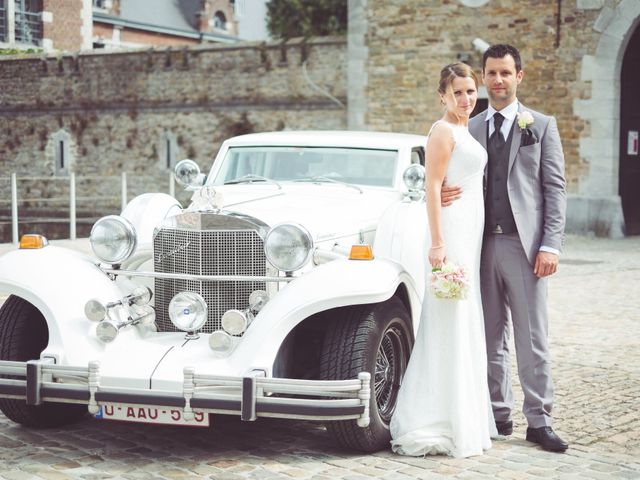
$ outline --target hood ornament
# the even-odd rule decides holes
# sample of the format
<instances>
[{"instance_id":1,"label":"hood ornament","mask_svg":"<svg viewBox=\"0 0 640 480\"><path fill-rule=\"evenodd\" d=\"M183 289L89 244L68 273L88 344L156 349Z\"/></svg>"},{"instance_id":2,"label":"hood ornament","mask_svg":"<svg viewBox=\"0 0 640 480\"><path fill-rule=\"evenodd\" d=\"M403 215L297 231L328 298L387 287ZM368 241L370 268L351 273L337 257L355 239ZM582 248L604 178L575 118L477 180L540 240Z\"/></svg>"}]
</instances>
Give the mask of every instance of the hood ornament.
<instances>
[{"instance_id":1,"label":"hood ornament","mask_svg":"<svg viewBox=\"0 0 640 480\"><path fill-rule=\"evenodd\" d=\"M223 194L211 186L204 186L194 192L191 199L191 203L187 210L190 211L208 211L219 212L223 206Z\"/></svg>"}]
</instances>

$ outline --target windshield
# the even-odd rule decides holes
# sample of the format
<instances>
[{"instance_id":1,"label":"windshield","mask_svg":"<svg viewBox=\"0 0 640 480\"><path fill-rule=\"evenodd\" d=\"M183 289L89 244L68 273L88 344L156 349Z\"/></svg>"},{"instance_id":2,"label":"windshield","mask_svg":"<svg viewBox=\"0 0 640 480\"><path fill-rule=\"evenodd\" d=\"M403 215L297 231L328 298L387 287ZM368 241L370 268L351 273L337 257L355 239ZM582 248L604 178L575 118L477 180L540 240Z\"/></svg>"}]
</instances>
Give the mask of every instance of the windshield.
<instances>
[{"instance_id":1,"label":"windshield","mask_svg":"<svg viewBox=\"0 0 640 480\"><path fill-rule=\"evenodd\" d=\"M282 181L328 181L335 180L352 184L389 187L393 186L398 151L347 148L307 147L278 147L234 147L229 149L223 161L222 167L214 181L214 185L219 185L239 179L254 177L253 181L260 181L259 177L269 180Z\"/></svg>"}]
</instances>

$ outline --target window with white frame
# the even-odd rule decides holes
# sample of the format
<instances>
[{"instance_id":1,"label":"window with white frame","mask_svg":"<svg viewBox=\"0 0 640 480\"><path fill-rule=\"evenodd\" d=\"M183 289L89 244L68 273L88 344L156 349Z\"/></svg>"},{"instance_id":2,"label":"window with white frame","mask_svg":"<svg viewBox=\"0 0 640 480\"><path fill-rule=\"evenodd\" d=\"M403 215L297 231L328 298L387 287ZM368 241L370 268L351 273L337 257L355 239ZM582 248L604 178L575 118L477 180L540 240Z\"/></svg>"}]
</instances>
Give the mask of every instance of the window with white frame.
<instances>
[{"instance_id":1,"label":"window with white frame","mask_svg":"<svg viewBox=\"0 0 640 480\"><path fill-rule=\"evenodd\" d=\"M8 34L7 13L7 9L6 0L0 0L0 42L8 42Z\"/></svg>"},{"instance_id":2,"label":"window with white frame","mask_svg":"<svg viewBox=\"0 0 640 480\"><path fill-rule=\"evenodd\" d=\"M41 46L43 37L42 14L42 4L41 0L15 0L15 42L18 43Z\"/></svg>"}]
</instances>

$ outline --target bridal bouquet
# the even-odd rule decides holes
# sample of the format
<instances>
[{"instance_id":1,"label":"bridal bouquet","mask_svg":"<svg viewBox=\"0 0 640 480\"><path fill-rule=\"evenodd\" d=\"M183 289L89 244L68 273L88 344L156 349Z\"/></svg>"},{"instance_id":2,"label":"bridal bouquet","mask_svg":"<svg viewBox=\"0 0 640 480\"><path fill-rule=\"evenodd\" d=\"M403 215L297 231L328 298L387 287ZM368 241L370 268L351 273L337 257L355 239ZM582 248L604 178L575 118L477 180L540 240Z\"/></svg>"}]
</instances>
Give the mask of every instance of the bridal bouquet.
<instances>
[{"instance_id":1,"label":"bridal bouquet","mask_svg":"<svg viewBox=\"0 0 640 480\"><path fill-rule=\"evenodd\" d=\"M436 298L457 300L466 298L469 287L469 281L467 273L464 267L450 263L446 263L442 268L433 269L430 278L431 289Z\"/></svg>"}]
</instances>

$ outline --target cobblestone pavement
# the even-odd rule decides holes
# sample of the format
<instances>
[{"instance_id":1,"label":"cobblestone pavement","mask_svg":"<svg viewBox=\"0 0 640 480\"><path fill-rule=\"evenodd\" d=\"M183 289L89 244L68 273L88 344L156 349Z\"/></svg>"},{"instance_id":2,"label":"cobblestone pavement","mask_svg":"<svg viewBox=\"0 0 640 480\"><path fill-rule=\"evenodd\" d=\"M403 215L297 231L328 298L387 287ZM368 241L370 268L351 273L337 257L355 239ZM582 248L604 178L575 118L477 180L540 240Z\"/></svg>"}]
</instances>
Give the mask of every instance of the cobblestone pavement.
<instances>
[{"instance_id":1,"label":"cobblestone pavement","mask_svg":"<svg viewBox=\"0 0 640 480\"><path fill-rule=\"evenodd\" d=\"M274 479L278 478L325 479L497 478L510 479L550 478L571 479L640 478L640 237L618 240L569 237L559 273L550 281L550 332L556 389L555 428L571 445L566 454L546 453L524 440L525 422L520 411L515 414L516 432L506 440L497 441L486 455L465 459L453 459L445 457L413 458L401 457L385 451L370 455L352 454L338 449L322 426L309 422L261 419L254 423L244 423L231 417L215 417L211 429L197 429L105 422L89 419L63 429L31 430L15 425L0 414L0 479L42 478L55 480L71 478L182 479L192 478L233 479ZM513 379L518 403L522 399L517 378Z\"/></svg>"}]
</instances>

